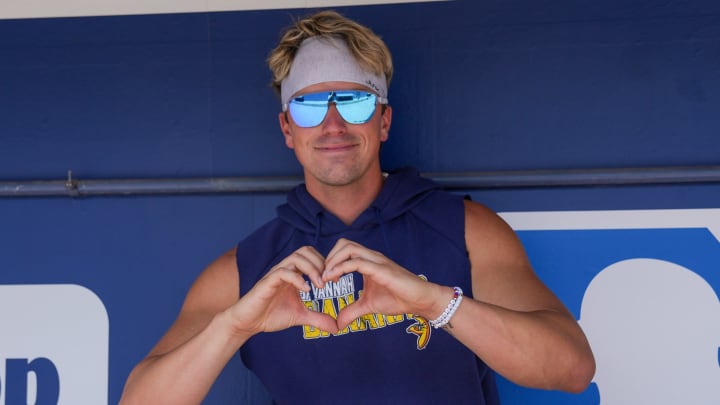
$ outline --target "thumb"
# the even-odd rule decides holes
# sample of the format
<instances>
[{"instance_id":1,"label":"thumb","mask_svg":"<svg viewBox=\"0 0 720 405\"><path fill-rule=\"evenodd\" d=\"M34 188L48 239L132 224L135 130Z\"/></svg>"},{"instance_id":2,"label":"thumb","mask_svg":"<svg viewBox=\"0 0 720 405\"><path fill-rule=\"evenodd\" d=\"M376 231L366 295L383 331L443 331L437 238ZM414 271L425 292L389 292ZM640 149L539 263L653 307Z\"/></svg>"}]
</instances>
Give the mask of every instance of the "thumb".
<instances>
[{"instance_id":1,"label":"thumb","mask_svg":"<svg viewBox=\"0 0 720 405\"><path fill-rule=\"evenodd\" d=\"M340 331L358 318L364 315L368 314L372 312L368 307L363 304L363 301L356 301L341 310L338 315L337 320L337 325Z\"/></svg>"},{"instance_id":2,"label":"thumb","mask_svg":"<svg viewBox=\"0 0 720 405\"><path fill-rule=\"evenodd\" d=\"M321 330L332 334L337 333L340 329L335 319L329 315L324 313L312 311L308 310L304 316L299 319L301 325L308 325L312 326Z\"/></svg>"}]
</instances>

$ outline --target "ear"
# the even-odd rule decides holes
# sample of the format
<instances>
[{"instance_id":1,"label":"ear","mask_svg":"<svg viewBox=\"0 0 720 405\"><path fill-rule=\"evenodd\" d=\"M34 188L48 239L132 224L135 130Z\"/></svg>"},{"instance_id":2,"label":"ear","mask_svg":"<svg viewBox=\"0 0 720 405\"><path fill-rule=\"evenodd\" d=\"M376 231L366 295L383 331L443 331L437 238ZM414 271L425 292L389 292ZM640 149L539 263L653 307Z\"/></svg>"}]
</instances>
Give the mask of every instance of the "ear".
<instances>
[{"instance_id":1,"label":"ear","mask_svg":"<svg viewBox=\"0 0 720 405\"><path fill-rule=\"evenodd\" d=\"M280 128L282 132L285 139L286 146L291 149L294 149L293 136L292 138L291 127L289 122L289 118L287 112L279 112L278 116Z\"/></svg>"},{"instance_id":2,"label":"ear","mask_svg":"<svg viewBox=\"0 0 720 405\"><path fill-rule=\"evenodd\" d=\"M380 141L383 142L387 141L389 137L389 131L391 126L392 116L392 109L389 105L385 105L384 110L381 116Z\"/></svg>"}]
</instances>

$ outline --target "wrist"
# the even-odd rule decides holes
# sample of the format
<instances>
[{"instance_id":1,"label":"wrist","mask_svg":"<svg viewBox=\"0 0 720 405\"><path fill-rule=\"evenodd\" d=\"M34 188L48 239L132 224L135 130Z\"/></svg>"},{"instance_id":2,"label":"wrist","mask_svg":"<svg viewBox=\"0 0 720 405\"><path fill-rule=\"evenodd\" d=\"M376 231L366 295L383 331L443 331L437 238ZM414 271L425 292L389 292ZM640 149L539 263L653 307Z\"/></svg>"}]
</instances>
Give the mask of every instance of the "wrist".
<instances>
[{"instance_id":1,"label":"wrist","mask_svg":"<svg viewBox=\"0 0 720 405\"><path fill-rule=\"evenodd\" d=\"M244 325L237 321L235 314L232 313L233 308L231 307L217 314L213 320L217 325L218 329L222 330L230 339L244 343L248 339L258 333L260 331L255 331L247 327L249 325Z\"/></svg>"},{"instance_id":2,"label":"wrist","mask_svg":"<svg viewBox=\"0 0 720 405\"><path fill-rule=\"evenodd\" d=\"M437 287L433 293L432 304L430 308L423 314L425 318L429 320L436 319L441 316L446 309L448 304L453 297L455 293L453 287L441 285L437 285Z\"/></svg>"},{"instance_id":3,"label":"wrist","mask_svg":"<svg viewBox=\"0 0 720 405\"><path fill-rule=\"evenodd\" d=\"M463 299L463 290L459 287L453 287L453 296L448 302L442 313L438 317L429 319L430 325L435 328L443 328L450 325L450 321L459 307Z\"/></svg>"}]
</instances>

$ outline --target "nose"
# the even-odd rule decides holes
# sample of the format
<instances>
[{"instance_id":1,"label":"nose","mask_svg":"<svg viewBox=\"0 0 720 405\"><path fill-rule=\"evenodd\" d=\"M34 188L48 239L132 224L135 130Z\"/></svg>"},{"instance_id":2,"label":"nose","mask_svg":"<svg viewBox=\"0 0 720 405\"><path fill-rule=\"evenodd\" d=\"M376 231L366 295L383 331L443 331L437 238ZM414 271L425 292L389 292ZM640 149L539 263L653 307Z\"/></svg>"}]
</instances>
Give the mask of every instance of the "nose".
<instances>
[{"instance_id":1,"label":"nose","mask_svg":"<svg viewBox=\"0 0 720 405\"><path fill-rule=\"evenodd\" d=\"M344 132L347 124L341 116L338 111L335 103L329 103L328 107L328 111L322 124L324 131L331 132Z\"/></svg>"}]
</instances>

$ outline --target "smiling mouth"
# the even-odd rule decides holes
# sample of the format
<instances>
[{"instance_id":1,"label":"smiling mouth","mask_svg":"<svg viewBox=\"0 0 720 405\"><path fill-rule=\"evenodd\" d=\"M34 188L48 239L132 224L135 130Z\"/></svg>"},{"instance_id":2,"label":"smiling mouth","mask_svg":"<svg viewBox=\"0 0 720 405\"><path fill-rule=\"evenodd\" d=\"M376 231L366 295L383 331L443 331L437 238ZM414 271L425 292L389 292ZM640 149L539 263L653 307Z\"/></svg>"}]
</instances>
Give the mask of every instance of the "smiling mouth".
<instances>
[{"instance_id":1,"label":"smiling mouth","mask_svg":"<svg viewBox=\"0 0 720 405\"><path fill-rule=\"evenodd\" d=\"M354 148L358 145L356 144L343 144L339 145L331 145L317 146L316 149L322 151L326 151L330 152L337 151L346 151Z\"/></svg>"}]
</instances>

